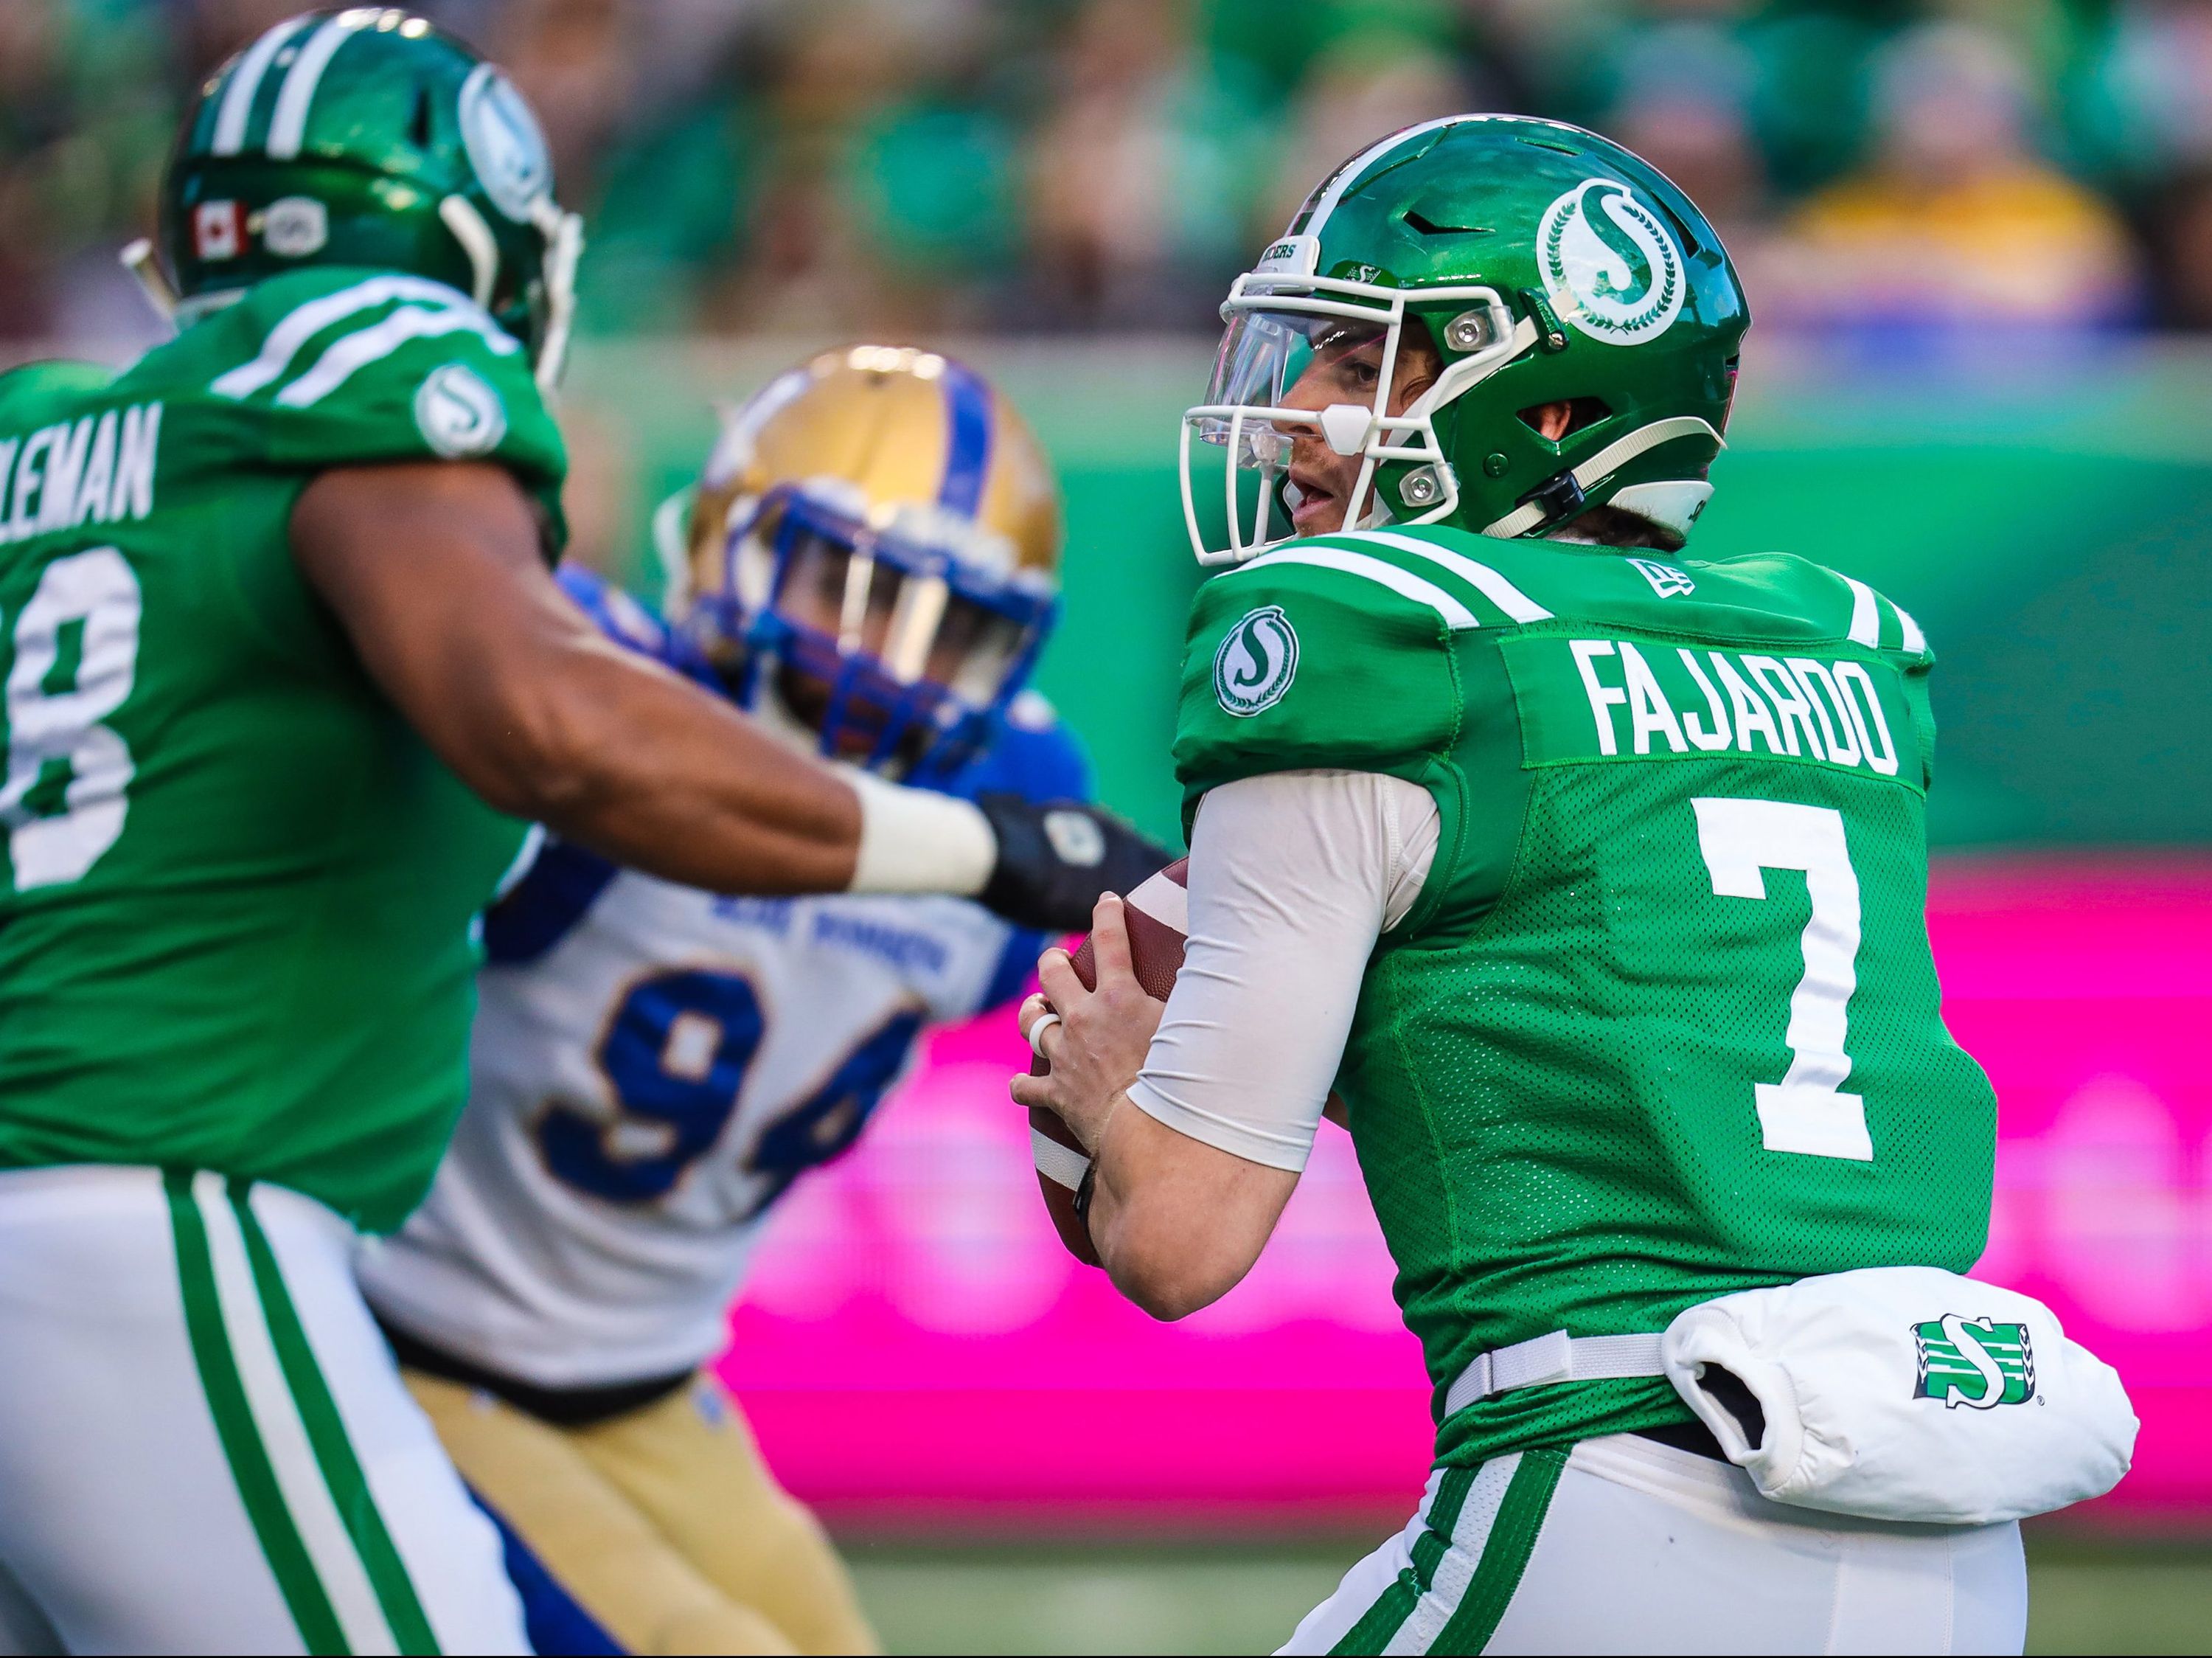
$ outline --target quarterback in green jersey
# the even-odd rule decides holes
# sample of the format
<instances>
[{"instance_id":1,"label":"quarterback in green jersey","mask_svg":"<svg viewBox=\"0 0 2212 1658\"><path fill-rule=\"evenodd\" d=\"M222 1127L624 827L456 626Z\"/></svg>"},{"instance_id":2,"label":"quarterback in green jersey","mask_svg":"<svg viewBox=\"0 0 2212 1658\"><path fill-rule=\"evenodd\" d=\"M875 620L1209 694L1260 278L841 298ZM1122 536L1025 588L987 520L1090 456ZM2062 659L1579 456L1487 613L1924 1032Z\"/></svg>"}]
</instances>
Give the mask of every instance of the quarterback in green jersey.
<instances>
[{"instance_id":1,"label":"quarterback in green jersey","mask_svg":"<svg viewBox=\"0 0 2212 1658\"><path fill-rule=\"evenodd\" d=\"M120 373L46 363L0 377L0 1650L520 1650L524 1632L494 1527L475 1509L400 1383L353 1281L356 1234L393 1228L422 1195L463 1101L479 912L538 825L625 865L716 892L951 892L1037 927L1079 923L1101 890L1155 868L1159 854L1091 808L913 791L799 756L712 692L607 641L552 580L565 456L543 397L562 356L580 233L555 204L545 146L527 106L496 68L400 9L369 6L279 22L207 83L164 182L157 285L179 300L179 335Z\"/></svg>"},{"instance_id":2,"label":"quarterback in green jersey","mask_svg":"<svg viewBox=\"0 0 2212 1658\"><path fill-rule=\"evenodd\" d=\"M1297 1178L1333 1089L1346 1119L1435 1391L1436 1468L1418 1515L1302 1624L1286 1651L2019 1650L2026 1600L2017 1527L1849 1520L1764 1496L1662 1371L1661 1334L1689 1308L1869 1268L1968 1269L1984 1249L1992 1180L1996 1101L1983 1073L1946 1033L1924 922L1931 654L1912 618L1856 580L1781 553L1706 562L1680 552L1711 492L1748 313L1714 229L1679 189L1639 159L1588 131L1534 119L1468 115L1394 133L1331 174L1229 297L1213 389L1185 425L1186 502L1208 580L1191 612L1175 756L1192 835L1186 964L1163 1014L1132 978L1118 900L1101 900L1095 995L1051 952L1023 1022L1051 1074L1016 1081L1017 1099L1059 1111L1094 1157L1077 1203L1114 1281L1155 1315L1176 1318L1224 1295L1250 1267Z\"/></svg>"}]
</instances>

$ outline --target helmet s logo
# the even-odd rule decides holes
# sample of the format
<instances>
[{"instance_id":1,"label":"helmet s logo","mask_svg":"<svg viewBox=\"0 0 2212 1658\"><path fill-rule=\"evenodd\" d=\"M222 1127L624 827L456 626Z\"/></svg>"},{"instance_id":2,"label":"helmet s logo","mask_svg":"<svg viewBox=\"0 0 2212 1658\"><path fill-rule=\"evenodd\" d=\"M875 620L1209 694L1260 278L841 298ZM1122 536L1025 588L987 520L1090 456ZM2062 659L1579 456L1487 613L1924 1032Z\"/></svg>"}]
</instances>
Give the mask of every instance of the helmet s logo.
<instances>
[{"instance_id":1,"label":"helmet s logo","mask_svg":"<svg viewBox=\"0 0 2212 1658\"><path fill-rule=\"evenodd\" d=\"M1239 717L1255 716L1278 703L1291 687L1297 670L1299 648L1297 637L1280 606L1267 606L1249 613L1225 636L1213 659L1213 681L1218 701L1225 712Z\"/></svg>"},{"instance_id":2,"label":"helmet s logo","mask_svg":"<svg viewBox=\"0 0 2212 1658\"><path fill-rule=\"evenodd\" d=\"M495 67L479 64L465 83L459 99L459 126L468 159L492 203L510 220L527 223L537 204L550 195L552 181L551 159L538 122L520 93Z\"/></svg>"},{"instance_id":3,"label":"helmet s logo","mask_svg":"<svg viewBox=\"0 0 2212 1658\"><path fill-rule=\"evenodd\" d=\"M1686 289L1682 257L1672 233L1659 216L1615 180L1588 180L1554 202L1542 216L1538 236L1539 263L1548 295L1561 315L1579 331L1595 339L1619 344L1638 344L1664 332L1680 315Z\"/></svg>"},{"instance_id":4,"label":"helmet s logo","mask_svg":"<svg viewBox=\"0 0 2212 1658\"><path fill-rule=\"evenodd\" d=\"M496 390L465 364L455 363L440 367L425 378L413 399L413 412L421 434L434 452L449 460L483 455L495 449L507 431L507 416Z\"/></svg>"}]
</instances>

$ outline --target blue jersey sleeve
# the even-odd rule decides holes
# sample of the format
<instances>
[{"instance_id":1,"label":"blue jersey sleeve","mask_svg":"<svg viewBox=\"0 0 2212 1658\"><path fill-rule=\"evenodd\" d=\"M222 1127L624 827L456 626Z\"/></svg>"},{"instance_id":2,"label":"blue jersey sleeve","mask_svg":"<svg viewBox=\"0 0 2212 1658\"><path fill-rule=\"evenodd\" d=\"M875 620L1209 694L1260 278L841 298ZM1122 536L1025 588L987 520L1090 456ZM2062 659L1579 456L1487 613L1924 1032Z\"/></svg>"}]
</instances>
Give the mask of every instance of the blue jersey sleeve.
<instances>
[{"instance_id":1,"label":"blue jersey sleeve","mask_svg":"<svg viewBox=\"0 0 2212 1658\"><path fill-rule=\"evenodd\" d=\"M580 565L565 563L556 572L556 582L610 639L714 689L720 690L709 666L693 644L648 607L603 576Z\"/></svg>"},{"instance_id":2,"label":"blue jersey sleeve","mask_svg":"<svg viewBox=\"0 0 2212 1658\"><path fill-rule=\"evenodd\" d=\"M984 793L1013 793L1032 802L1092 799L1094 784L1088 755L1079 740L1059 721L1048 703L1033 693L1024 693L980 757L951 782L946 791L969 799Z\"/></svg>"},{"instance_id":3,"label":"blue jersey sleeve","mask_svg":"<svg viewBox=\"0 0 2212 1658\"><path fill-rule=\"evenodd\" d=\"M1025 692L1000 725L997 736L976 760L946 790L966 799L984 793L1013 793L1032 802L1093 799L1094 785L1089 757L1079 741L1057 718L1041 696ZM1048 933L1013 929L977 1006L978 1013L1000 1006L1018 997L1028 981L1040 952L1052 941Z\"/></svg>"}]
</instances>

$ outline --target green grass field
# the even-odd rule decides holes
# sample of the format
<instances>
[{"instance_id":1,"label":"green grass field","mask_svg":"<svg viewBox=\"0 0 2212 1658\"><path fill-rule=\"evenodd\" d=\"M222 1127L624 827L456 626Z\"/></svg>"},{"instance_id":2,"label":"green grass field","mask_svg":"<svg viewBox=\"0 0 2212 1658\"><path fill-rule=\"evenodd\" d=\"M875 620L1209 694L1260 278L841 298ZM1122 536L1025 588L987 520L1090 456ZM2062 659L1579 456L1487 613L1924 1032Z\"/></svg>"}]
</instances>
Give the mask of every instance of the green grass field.
<instances>
[{"instance_id":1,"label":"green grass field","mask_svg":"<svg viewBox=\"0 0 2212 1658\"><path fill-rule=\"evenodd\" d=\"M893 1654L1254 1653L1272 1650L1372 1540L1351 1539L1248 1545L1115 1541L1090 1545L971 1541L928 1545L859 1539L845 1543L866 1606ZM2050 1528L2030 1532L2031 1654L2201 1654L2212 1652L2212 1533L2156 1539Z\"/></svg>"}]
</instances>

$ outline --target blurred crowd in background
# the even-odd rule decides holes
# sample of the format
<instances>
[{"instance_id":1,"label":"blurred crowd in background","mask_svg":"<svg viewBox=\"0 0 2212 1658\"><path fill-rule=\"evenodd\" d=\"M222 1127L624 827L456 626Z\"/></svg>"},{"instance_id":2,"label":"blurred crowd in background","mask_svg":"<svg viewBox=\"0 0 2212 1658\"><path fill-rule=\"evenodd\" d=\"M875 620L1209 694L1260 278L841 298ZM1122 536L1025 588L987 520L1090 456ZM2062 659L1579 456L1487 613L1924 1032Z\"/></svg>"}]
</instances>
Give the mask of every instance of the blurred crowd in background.
<instances>
[{"instance_id":1,"label":"blurred crowd in background","mask_svg":"<svg viewBox=\"0 0 2212 1658\"><path fill-rule=\"evenodd\" d=\"M1709 210L1747 276L1762 330L1823 331L1906 357L1940 339L2068 340L2115 330L2212 329L2212 0L422 0L416 6L503 63L545 121L562 198L590 216L583 320L586 331L1169 332L1208 330L1224 289L1330 166L1393 127L1464 108L1540 113L1597 127L1650 156ZM0 0L0 337L84 348L147 331L140 300L113 265L116 247L149 229L161 161L197 82L297 0Z\"/></svg>"}]
</instances>

